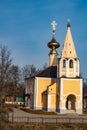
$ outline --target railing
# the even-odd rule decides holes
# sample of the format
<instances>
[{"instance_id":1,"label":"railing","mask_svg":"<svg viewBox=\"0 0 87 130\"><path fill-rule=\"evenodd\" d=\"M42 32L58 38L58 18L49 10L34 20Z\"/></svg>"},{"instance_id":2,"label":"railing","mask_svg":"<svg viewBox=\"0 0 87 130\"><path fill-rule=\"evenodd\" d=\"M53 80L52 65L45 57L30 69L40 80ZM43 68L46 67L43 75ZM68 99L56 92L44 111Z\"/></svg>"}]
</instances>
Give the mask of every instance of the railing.
<instances>
[{"instance_id":1,"label":"railing","mask_svg":"<svg viewBox=\"0 0 87 130\"><path fill-rule=\"evenodd\" d=\"M78 117L80 116L76 117L68 117L66 116L67 117L62 116L64 117L59 116L61 117L51 117L53 116L49 117L44 117L46 116L42 117L28 117L30 116L26 117L21 117L23 116L19 117L16 117L12 114L8 115L10 114L5 114L4 116L3 114L3 119L8 122L14 123L15 122L22 122L37 123L56 123L54 124L61 123L82 123L80 124L85 123L87 123L87 117Z\"/></svg>"}]
</instances>

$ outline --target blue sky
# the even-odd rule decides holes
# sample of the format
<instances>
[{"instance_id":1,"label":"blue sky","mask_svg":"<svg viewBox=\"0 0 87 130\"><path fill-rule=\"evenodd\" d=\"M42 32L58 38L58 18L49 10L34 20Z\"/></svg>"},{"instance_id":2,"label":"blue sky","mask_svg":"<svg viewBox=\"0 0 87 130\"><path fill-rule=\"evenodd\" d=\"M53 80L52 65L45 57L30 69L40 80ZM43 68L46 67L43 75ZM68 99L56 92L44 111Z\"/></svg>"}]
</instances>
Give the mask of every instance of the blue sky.
<instances>
[{"instance_id":1,"label":"blue sky","mask_svg":"<svg viewBox=\"0 0 87 130\"><path fill-rule=\"evenodd\" d=\"M56 20L57 24L56 35L56 40L61 43L59 44L61 45L59 49L58 50L59 54L60 54L62 46L63 45L66 33L67 27L66 28L67 23L67 19L70 18L71 22L71 30L77 54L80 60L81 72L82 74L86 79L87 75L87 57L86 59L87 51L87 0L1 0L0 3L0 44L5 45L7 45L11 52L13 59L14 64L17 64L22 67L26 65L27 64L34 64L37 68L41 68L45 63L49 63L49 59L48 54L50 50L47 46L47 43L51 40L52 34L52 29L50 23L51 25L52 20Z\"/></svg>"}]
</instances>

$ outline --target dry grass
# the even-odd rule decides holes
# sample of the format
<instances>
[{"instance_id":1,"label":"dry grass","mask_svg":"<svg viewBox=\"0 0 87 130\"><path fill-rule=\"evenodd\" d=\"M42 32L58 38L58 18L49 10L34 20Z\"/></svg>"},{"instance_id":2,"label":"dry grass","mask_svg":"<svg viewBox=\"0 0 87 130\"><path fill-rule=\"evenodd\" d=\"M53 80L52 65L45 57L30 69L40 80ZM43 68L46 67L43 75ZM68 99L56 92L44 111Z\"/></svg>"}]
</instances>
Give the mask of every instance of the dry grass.
<instances>
[{"instance_id":1,"label":"dry grass","mask_svg":"<svg viewBox=\"0 0 87 130\"><path fill-rule=\"evenodd\" d=\"M12 108L13 107L18 108L20 106L17 104L5 104L4 107L11 107Z\"/></svg>"},{"instance_id":2,"label":"dry grass","mask_svg":"<svg viewBox=\"0 0 87 130\"><path fill-rule=\"evenodd\" d=\"M83 114L87 114L87 109L83 109Z\"/></svg>"},{"instance_id":3,"label":"dry grass","mask_svg":"<svg viewBox=\"0 0 87 130\"><path fill-rule=\"evenodd\" d=\"M16 108L20 107L16 104L6 104L3 106L4 107L0 109L1 112L13 112L13 108L15 107Z\"/></svg>"},{"instance_id":4,"label":"dry grass","mask_svg":"<svg viewBox=\"0 0 87 130\"><path fill-rule=\"evenodd\" d=\"M50 115L58 115L54 112L48 112L41 110L33 110L26 108L19 108L22 110L29 113L35 114L39 114Z\"/></svg>"},{"instance_id":5,"label":"dry grass","mask_svg":"<svg viewBox=\"0 0 87 130\"><path fill-rule=\"evenodd\" d=\"M87 130L87 124L81 124L77 123L76 125L76 123L72 123L68 124L69 123L65 124L63 123L55 124L50 123L52 124L43 124L45 125L38 123L40 124L36 123L29 124L28 122L28 124L24 123L15 123L13 124L4 122L0 122L0 130Z\"/></svg>"}]
</instances>

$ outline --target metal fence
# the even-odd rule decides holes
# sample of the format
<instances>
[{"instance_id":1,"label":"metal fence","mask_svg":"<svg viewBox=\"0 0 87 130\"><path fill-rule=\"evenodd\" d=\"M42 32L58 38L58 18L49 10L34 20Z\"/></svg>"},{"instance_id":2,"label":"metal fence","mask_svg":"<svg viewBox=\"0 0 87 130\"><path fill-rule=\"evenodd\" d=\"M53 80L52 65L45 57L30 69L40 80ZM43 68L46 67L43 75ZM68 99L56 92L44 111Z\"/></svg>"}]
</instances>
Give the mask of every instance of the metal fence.
<instances>
[{"instance_id":1,"label":"metal fence","mask_svg":"<svg viewBox=\"0 0 87 130\"><path fill-rule=\"evenodd\" d=\"M44 117L46 116L42 117L31 117L27 116L29 117L25 117L19 116L21 117L16 117L12 114L9 115L8 113L6 114L7 113L3 114L2 115L3 120L7 121L8 122L14 123L15 122L22 122L37 123L56 123L54 124L61 123L82 123L80 124L85 123L87 123L87 117L83 116L85 117L78 117L80 116L76 117L66 117L68 116L64 117L60 117L62 116L56 117L51 117L53 116L49 117Z\"/></svg>"}]
</instances>

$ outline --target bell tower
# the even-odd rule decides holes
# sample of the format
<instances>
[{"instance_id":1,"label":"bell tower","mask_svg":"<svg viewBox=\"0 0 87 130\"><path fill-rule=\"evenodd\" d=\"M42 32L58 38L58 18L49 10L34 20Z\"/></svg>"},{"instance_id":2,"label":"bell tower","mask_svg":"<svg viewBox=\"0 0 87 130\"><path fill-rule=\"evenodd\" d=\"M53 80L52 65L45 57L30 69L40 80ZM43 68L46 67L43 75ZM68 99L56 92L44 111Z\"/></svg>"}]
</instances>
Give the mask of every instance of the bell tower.
<instances>
[{"instance_id":1,"label":"bell tower","mask_svg":"<svg viewBox=\"0 0 87 130\"><path fill-rule=\"evenodd\" d=\"M72 40L72 35L70 29L71 28L70 21L68 21L67 27L67 31L64 43L61 54L59 61L59 71L60 87L60 93L59 91L60 97L60 104L59 102L60 109L60 113L75 113L82 114L82 94L83 80L80 76L79 71L79 59L78 59L74 45L73 38Z\"/></svg>"},{"instance_id":2,"label":"bell tower","mask_svg":"<svg viewBox=\"0 0 87 130\"><path fill-rule=\"evenodd\" d=\"M57 54L58 56L58 54L56 49L61 46L60 45L56 40L55 37L55 32L57 23L54 21L51 23L52 27L52 31L53 29L52 34L52 39L49 43L48 41L48 47L51 49L49 55L49 66L57 66L58 62Z\"/></svg>"},{"instance_id":3,"label":"bell tower","mask_svg":"<svg viewBox=\"0 0 87 130\"><path fill-rule=\"evenodd\" d=\"M70 29L71 28L70 21L68 21L67 27L67 31L64 43L61 54L60 58L59 67L59 77L79 77L79 59L78 59L74 45L73 38L72 40L72 35Z\"/></svg>"}]
</instances>

